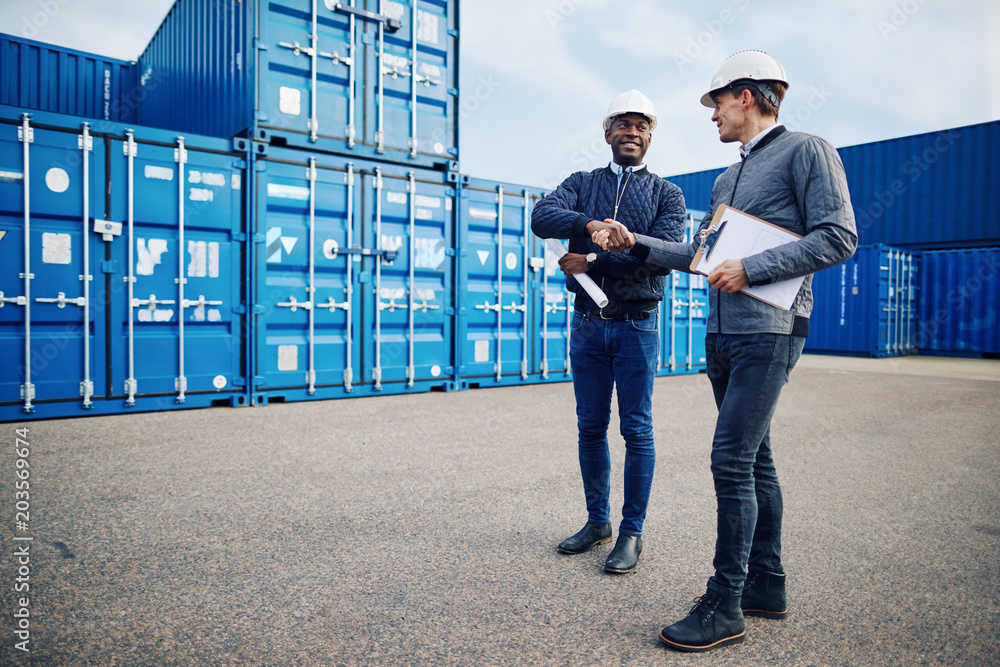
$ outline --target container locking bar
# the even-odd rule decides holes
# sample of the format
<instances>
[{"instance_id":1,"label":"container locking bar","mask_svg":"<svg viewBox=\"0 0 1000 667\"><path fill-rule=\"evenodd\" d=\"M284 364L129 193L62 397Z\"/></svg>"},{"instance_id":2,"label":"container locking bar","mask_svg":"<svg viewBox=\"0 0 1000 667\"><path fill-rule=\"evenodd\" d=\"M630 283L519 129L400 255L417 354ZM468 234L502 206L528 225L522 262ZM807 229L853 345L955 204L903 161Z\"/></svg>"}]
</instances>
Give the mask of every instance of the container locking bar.
<instances>
[{"instance_id":1,"label":"container locking bar","mask_svg":"<svg viewBox=\"0 0 1000 667\"><path fill-rule=\"evenodd\" d=\"M363 19L383 24L386 30L393 33L399 30L402 26L401 20L390 17L373 12L340 3L337 3L333 9L353 15Z\"/></svg>"}]
</instances>

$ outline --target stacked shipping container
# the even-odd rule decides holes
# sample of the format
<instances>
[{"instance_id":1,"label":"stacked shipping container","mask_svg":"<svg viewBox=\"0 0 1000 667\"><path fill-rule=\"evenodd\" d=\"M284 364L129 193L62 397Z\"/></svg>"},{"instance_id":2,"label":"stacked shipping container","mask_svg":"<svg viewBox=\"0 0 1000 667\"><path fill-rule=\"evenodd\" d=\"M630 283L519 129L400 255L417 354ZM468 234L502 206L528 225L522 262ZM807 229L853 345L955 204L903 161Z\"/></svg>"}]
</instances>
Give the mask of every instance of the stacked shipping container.
<instances>
[{"instance_id":1,"label":"stacked shipping container","mask_svg":"<svg viewBox=\"0 0 1000 667\"><path fill-rule=\"evenodd\" d=\"M530 232L530 213L543 191L458 174L457 0L423 0L337 3L302 0L232 3L178 0L136 65L99 58L12 38L3 53L5 103L0 108L0 342L19 362L0 371L0 420L196 407L248 404L570 380L568 348L572 298L552 251ZM704 369L703 344L707 287L700 278L674 275L661 313L661 376ZM67 88L66 76L88 85Z\"/></svg>"}]
</instances>

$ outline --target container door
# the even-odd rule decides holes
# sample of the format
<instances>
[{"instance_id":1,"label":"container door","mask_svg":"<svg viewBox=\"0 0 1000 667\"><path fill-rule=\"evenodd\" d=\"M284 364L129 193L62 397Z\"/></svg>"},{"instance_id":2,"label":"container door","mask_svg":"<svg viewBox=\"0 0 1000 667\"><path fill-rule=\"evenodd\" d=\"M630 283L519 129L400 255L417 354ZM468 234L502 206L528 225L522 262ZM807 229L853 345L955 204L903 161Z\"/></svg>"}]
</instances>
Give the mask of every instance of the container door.
<instances>
[{"instance_id":1,"label":"container door","mask_svg":"<svg viewBox=\"0 0 1000 667\"><path fill-rule=\"evenodd\" d=\"M354 91L359 71L355 38L358 33L357 20L352 13L338 9L342 4L325 0L283 0L269 3L262 13L261 27L263 38L268 45L266 66L260 68L258 109L262 115L260 125L279 135L296 134L295 145L304 147L317 141L320 136L340 138L353 145L356 113Z\"/></svg>"},{"instance_id":2,"label":"container door","mask_svg":"<svg viewBox=\"0 0 1000 667\"><path fill-rule=\"evenodd\" d=\"M367 65L368 76L364 90L367 97L365 108L372 110L372 116L366 119L365 142L374 145L377 153L396 153L396 158L426 156L444 161L457 158L457 135L455 107L455 78L457 53L452 28L456 11L449 0L377 0L377 11L386 21L370 22L367 28L374 42ZM399 30L390 30L396 24L398 20Z\"/></svg>"},{"instance_id":3,"label":"container door","mask_svg":"<svg viewBox=\"0 0 1000 667\"><path fill-rule=\"evenodd\" d=\"M264 239L255 264L258 314L257 391L279 391L286 399L321 398L350 393L359 379L360 351L353 344L361 311L356 280L361 268L357 206L360 177L349 162L326 158L320 163L311 155L307 163L266 162L258 173L257 202L257 234Z\"/></svg>"},{"instance_id":4,"label":"container door","mask_svg":"<svg viewBox=\"0 0 1000 667\"><path fill-rule=\"evenodd\" d=\"M26 114L20 125L0 124L0 344L6 357L0 367L0 405L5 406L4 418L16 419L20 414L35 412L36 402L77 401L81 408L89 408L97 394L103 393L105 382L100 352L94 342L103 332L99 312L104 307L94 278L99 272L103 246L91 229L91 217L103 218L103 144L93 141L87 125L64 132L34 128Z\"/></svg>"},{"instance_id":5,"label":"container door","mask_svg":"<svg viewBox=\"0 0 1000 667\"><path fill-rule=\"evenodd\" d=\"M377 167L363 177L365 216L364 241L377 252L359 278L364 301L364 380L376 391L391 389L397 391L413 388L416 384L444 386L449 375L453 374L453 294L452 247L454 189L430 178L440 179L438 172L391 172Z\"/></svg>"},{"instance_id":6,"label":"container door","mask_svg":"<svg viewBox=\"0 0 1000 667\"><path fill-rule=\"evenodd\" d=\"M575 295L566 289L566 279L558 264L558 259L555 254L542 239L535 237L533 243L537 268L534 279L536 294L533 309L533 316L536 346L535 354L536 366L542 380L570 380L571 367L569 355L569 335Z\"/></svg>"},{"instance_id":7,"label":"container door","mask_svg":"<svg viewBox=\"0 0 1000 667\"><path fill-rule=\"evenodd\" d=\"M122 392L126 406L135 406L141 397L152 397L141 406L158 409L188 402L200 407L218 400L238 404L246 381L242 363L243 243L245 236L242 210L244 163L236 157L187 146L181 137L173 146L143 142L129 131L127 140L112 141L113 217L123 221L121 239L113 242L112 298L115 328L110 335L113 352L113 390Z\"/></svg>"},{"instance_id":8,"label":"container door","mask_svg":"<svg viewBox=\"0 0 1000 667\"><path fill-rule=\"evenodd\" d=\"M528 379L529 344L531 340L528 307L530 283L529 275L530 251L534 238L530 231L530 200L527 206L523 191L505 191L504 186L481 183L463 187L461 195L464 255L462 284L463 316L462 357L463 377L492 378L491 382L522 382Z\"/></svg>"}]
</instances>

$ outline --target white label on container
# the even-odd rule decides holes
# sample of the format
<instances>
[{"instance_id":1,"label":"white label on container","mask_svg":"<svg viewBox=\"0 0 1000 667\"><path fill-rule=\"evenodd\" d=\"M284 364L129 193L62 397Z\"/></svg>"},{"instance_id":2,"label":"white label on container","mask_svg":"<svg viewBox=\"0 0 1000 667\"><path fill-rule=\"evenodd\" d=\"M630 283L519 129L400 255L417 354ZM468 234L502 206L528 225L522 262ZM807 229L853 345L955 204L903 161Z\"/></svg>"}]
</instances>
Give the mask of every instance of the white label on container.
<instances>
[{"instance_id":1,"label":"white label on container","mask_svg":"<svg viewBox=\"0 0 1000 667\"><path fill-rule=\"evenodd\" d=\"M297 89L283 86L279 88L279 110L283 113L298 116L301 112L301 91Z\"/></svg>"},{"instance_id":2,"label":"white label on container","mask_svg":"<svg viewBox=\"0 0 1000 667\"><path fill-rule=\"evenodd\" d=\"M449 198L445 200L445 208L448 212L452 210L452 200Z\"/></svg>"},{"instance_id":3,"label":"white label on container","mask_svg":"<svg viewBox=\"0 0 1000 667\"><path fill-rule=\"evenodd\" d=\"M474 362L486 362L489 360L490 346L490 341L486 339L475 340L474 357Z\"/></svg>"},{"instance_id":4,"label":"white label on container","mask_svg":"<svg viewBox=\"0 0 1000 667\"><path fill-rule=\"evenodd\" d=\"M199 201L210 202L214 200L214 191L202 188L190 188L190 197L191 201Z\"/></svg>"},{"instance_id":5,"label":"white label on container","mask_svg":"<svg viewBox=\"0 0 1000 667\"><path fill-rule=\"evenodd\" d=\"M405 13L405 6L399 3L390 1L386 3L384 10L384 14L390 18L397 19L402 19Z\"/></svg>"},{"instance_id":6,"label":"white label on container","mask_svg":"<svg viewBox=\"0 0 1000 667\"><path fill-rule=\"evenodd\" d=\"M0 181L9 182L19 182L23 179L23 175L21 172L9 171L0 170Z\"/></svg>"},{"instance_id":7,"label":"white label on container","mask_svg":"<svg viewBox=\"0 0 1000 667\"><path fill-rule=\"evenodd\" d=\"M436 197L431 197L417 194L415 203L418 206L429 208L441 208L441 199Z\"/></svg>"},{"instance_id":8,"label":"white label on container","mask_svg":"<svg viewBox=\"0 0 1000 667\"><path fill-rule=\"evenodd\" d=\"M442 154L445 152L445 148L442 142L436 142L433 147L436 153L438 154Z\"/></svg>"},{"instance_id":9,"label":"white label on container","mask_svg":"<svg viewBox=\"0 0 1000 667\"><path fill-rule=\"evenodd\" d=\"M308 187L285 185L274 183L268 183L267 193L269 197L309 201L310 193Z\"/></svg>"},{"instance_id":10,"label":"white label on container","mask_svg":"<svg viewBox=\"0 0 1000 667\"><path fill-rule=\"evenodd\" d=\"M169 322L172 318L174 313L173 309L150 309L146 308L138 311L137 318L140 322Z\"/></svg>"},{"instance_id":11,"label":"white label on container","mask_svg":"<svg viewBox=\"0 0 1000 667\"><path fill-rule=\"evenodd\" d=\"M71 235L62 233L43 233L42 238L42 262L49 264L70 264L72 260L71 243Z\"/></svg>"},{"instance_id":12,"label":"white label on container","mask_svg":"<svg viewBox=\"0 0 1000 667\"><path fill-rule=\"evenodd\" d=\"M495 210L489 210L470 208L469 213L470 217L485 220L497 220L497 214Z\"/></svg>"},{"instance_id":13,"label":"white label on container","mask_svg":"<svg viewBox=\"0 0 1000 667\"><path fill-rule=\"evenodd\" d=\"M239 173L235 173L231 175L231 186L233 190L241 190L241 177Z\"/></svg>"},{"instance_id":14,"label":"white label on container","mask_svg":"<svg viewBox=\"0 0 1000 667\"><path fill-rule=\"evenodd\" d=\"M439 377L441 373L441 367L436 364L432 366L430 370L432 377Z\"/></svg>"},{"instance_id":15,"label":"white label on container","mask_svg":"<svg viewBox=\"0 0 1000 667\"><path fill-rule=\"evenodd\" d=\"M139 275L153 275L154 269L156 265L161 263L161 255L168 250L167 240L161 239L151 239L147 240L141 237L136 240L137 246L136 251L137 255L136 272Z\"/></svg>"},{"instance_id":16,"label":"white label on container","mask_svg":"<svg viewBox=\"0 0 1000 667\"><path fill-rule=\"evenodd\" d=\"M187 273L188 277L211 277L215 278L219 276L219 242L192 241L188 240L188 251L191 257Z\"/></svg>"},{"instance_id":17,"label":"white label on container","mask_svg":"<svg viewBox=\"0 0 1000 667\"><path fill-rule=\"evenodd\" d=\"M415 298L424 301L434 301L436 298L436 294L435 289L423 288L415 290Z\"/></svg>"},{"instance_id":18,"label":"white label on container","mask_svg":"<svg viewBox=\"0 0 1000 667\"><path fill-rule=\"evenodd\" d=\"M415 241L414 266L417 268L426 268L436 270L440 270L445 261L445 247L444 240L439 238L417 238Z\"/></svg>"},{"instance_id":19,"label":"white label on container","mask_svg":"<svg viewBox=\"0 0 1000 667\"><path fill-rule=\"evenodd\" d=\"M217 389L223 389L227 383L227 379L222 375L218 375L213 378L213 386Z\"/></svg>"},{"instance_id":20,"label":"white label on container","mask_svg":"<svg viewBox=\"0 0 1000 667\"><path fill-rule=\"evenodd\" d=\"M174 177L174 170L170 168L156 166L154 165L145 165L144 170L144 174L146 178L157 179L161 180L172 181Z\"/></svg>"},{"instance_id":21,"label":"white label on container","mask_svg":"<svg viewBox=\"0 0 1000 667\"><path fill-rule=\"evenodd\" d=\"M420 10L417 11L417 38L422 41L434 44L438 44L439 23L439 19L438 15Z\"/></svg>"},{"instance_id":22,"label":"white label on container","mask_svg":"<svg viewBox=\"0 0 1000 667\"><path fill-rule=\"evenodd\" d=\"M443 74L441 68L436 65L428 63L420 63L419 69L419 73L428 78L432 79L439 84L443 82Z\"/></svg>"},{"instance_id":23,"label":"white label on container","mask_svg":"<svg viewBox=\"0 0 1000 667\"><path fill-rule=\"evenodd\" d=\"M479 250L477 253L482 265L485 266L488 260L490 255L490 251L483 250Z\"/></svg>"},{"instance_id":24,"label":"white label on container","mask_svg":"<svg viewBox=\"0 0 1000 667\"><path fill-rule=\"evenodd\" d=\"M422 220L430 220L434 218L434 213L432 210L421 208L417 208L415 214L416 218Z\"/></svg>"},{"instance_id":25,"label":"white label on container","mask_svg":"<svg viewBox=\"0 0 1000 667\"><path fill-rule=\"evenodd\" d=\"M224 174L211 172L200 172L192 169L189 173L189 183L198 183L206 185L224 187L226 184L226 179Z\"/></svg>"},{"instance_id":26,"label":"white label on container","mask_svg":"<svg viewBox=\"0 0 1000 667\"><path fill-rule=\"evenodd\" d=\"M384 53L382 57L383 61L383 66L391 71L394 70L408 73L410 65L410 60L404 56L400 56L388 53Z\"/></svg>"},{"instance_id":27,"label":"white label on container","mask_svg":"<svg viewBox=\"0 0 1000 667\"><path fill-rule=\"evenodd\" d=\"M211 322L218 322L222 321L221 311L218 309L210 309L208 313L208 320Z\"/></svg>"},{"instance_id":28,"label":"white label on container","mask_svg":"<svg viewBox=\"0 0 1000 667\"><path fill-rule=\"evenodd\" d=\"M278 371L296 371L298 368L298 347L295 345L282 345L278 347Z\"/></svg>"},{"instance_id":29,"label":"white label on container","mask_svg":"<svg viewBox=\"0 0 1000 667\"><path fill-rule=\"evenodd\" d=\"M406 193L388 191L386 194L386 200L388 203L403 204L407 204L408 197Z\"/></svg>"},{"instance_id":30,"label":"white label on container","mask_svg":"<svg viewBox=\"0 0 1000 667\"><path fill-rule=\"evenodd\" d=\"M54 167L47 170L45 179L47 187L55 193L60 193L65 192L68 188L70 183L69 174L63 169L58 167Z\"/></svg>"},{"instance_id":31,"label":"white label on container","mask_svg":"<svg viewBox=\"0 0 1000 667\"><path fill-rule=\"evenodd\" d=\"M510 251L505 257L505 265L508 270L513 270L517 267L518 263L518 258L516 254Z\"/></svg>"}]
</instances>

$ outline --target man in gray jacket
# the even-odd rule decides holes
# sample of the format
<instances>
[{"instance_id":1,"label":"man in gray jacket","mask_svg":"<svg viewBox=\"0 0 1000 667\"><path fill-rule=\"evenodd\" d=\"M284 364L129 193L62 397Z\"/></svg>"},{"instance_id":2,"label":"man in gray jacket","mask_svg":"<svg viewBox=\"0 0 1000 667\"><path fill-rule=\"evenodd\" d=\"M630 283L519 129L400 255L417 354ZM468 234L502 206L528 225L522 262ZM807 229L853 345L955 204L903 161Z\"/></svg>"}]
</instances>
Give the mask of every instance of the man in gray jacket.
<instances>
[{"instance_id":1,"label":"man in gray jacket","mask_svg":"<svg viewBox=\"0 0 1000 667\"><path fill-rule=\"evenodd\" d=\"M719 413L713 440L711 463L718 505L716 554L707 588L687 617L663 629L660 636L668 645L679 650L702 651L745 640L744 614L776 618L786 617L785 575L781 559L782 496L771 455L770 424L781 390L802 351L812 308L811 274L849 259L857 246L857 233L843 166L835 149L820 137L789 131L777 123L778 107L788 86L783 68L774 57L759 51L745 51L730 57L721 65L701 103L711 108L722 142L740 142L742 158L715 181L709 210L700 227L705 230L719 206L725 204L801 235L802 239L748 257L724 261L709 275L710 309L706 341L707 367ZM668 268L688 271L700 243L670 243L625 230L620 233L596 232L593 240L609 250L626 250L654 269ZM804 276L805 280L788 312L753 298L741 289Z\"/></svg>"}]
</instances>

